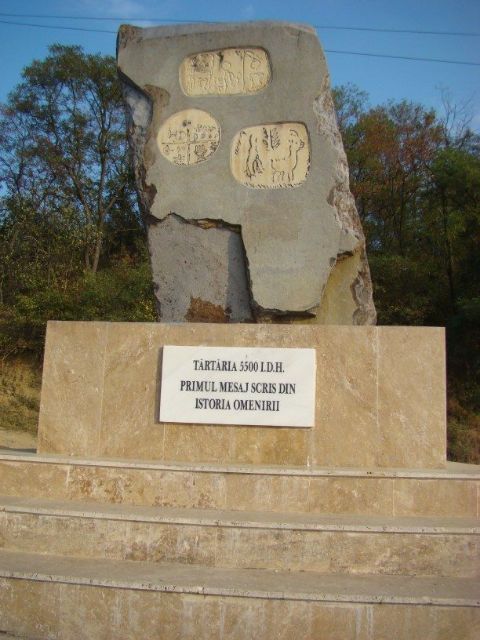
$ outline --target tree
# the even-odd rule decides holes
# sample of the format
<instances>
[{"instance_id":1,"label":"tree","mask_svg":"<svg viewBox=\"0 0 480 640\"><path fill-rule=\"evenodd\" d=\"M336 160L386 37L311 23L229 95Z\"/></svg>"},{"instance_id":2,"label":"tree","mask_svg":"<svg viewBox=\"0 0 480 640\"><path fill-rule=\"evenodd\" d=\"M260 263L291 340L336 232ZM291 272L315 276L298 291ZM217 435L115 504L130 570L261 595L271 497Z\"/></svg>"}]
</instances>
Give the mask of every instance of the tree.
<instances>
[{"instance_id":1,"label":"tree","mask_svg":"<svg viewBox=\"0 0 480 640\"><path fill-rule=\"evenodd\" d=\"M80 234L85 269L94 273L98 270L107 224L118 200L127 198L131 207L136 210L132 200L133 184L129 167L124 110L113 57L85 54L80 47L54 45L49 48L49 54L45 60L34 62L23 71L23 82L11 93L7 104L1 109L0 128L0 175L8 198L4 200L10 208L22 206L26 203L46 222L68 218L76 234Z\"/></svg>"},{"instance_id":2,"label":"tree","mask_svg":"<svg viewBox=\"0 0 480 640\"><path fill-rule=\"evenodd\" d=\"M53 45L44 61L35 61L24 70L22 81L9 97L8 103L0 108L0 351L5 355L28 351L40 355L43 346L46 320L53 319L151 320L155 318L144 231L137 205L132 172L129 167L124 110L114 58L85 54L80 47Z\"/></svg>"}]
</instances>

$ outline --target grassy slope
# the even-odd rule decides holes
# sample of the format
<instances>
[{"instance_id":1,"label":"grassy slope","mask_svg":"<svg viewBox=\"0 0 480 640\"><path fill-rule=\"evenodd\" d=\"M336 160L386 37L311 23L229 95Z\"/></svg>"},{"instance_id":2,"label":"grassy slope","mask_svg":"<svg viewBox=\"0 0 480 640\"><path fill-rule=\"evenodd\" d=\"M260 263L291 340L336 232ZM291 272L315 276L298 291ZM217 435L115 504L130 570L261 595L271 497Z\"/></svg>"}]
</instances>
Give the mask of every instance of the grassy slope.
<instances>
[{"instance_id":1,"label":"grassy slope","mask_svg":"<svg viewBox=\"0 0 480 640\"><path fill-rule=\"evenodd\" d=\"M23 358L0 361L0 427L4 429L23 431L35 434L37 430L41 382L41 365L37 360Z\"/></svg>"}]
</instances>

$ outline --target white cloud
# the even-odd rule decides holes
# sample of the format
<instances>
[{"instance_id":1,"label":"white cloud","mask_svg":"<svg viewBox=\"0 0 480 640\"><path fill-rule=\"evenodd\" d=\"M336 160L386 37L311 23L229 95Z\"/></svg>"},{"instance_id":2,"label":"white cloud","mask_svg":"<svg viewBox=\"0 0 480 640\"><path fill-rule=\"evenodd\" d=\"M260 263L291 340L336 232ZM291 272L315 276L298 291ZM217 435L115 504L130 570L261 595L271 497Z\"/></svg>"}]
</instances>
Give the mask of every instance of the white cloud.
<instances>
[{"instance_id":1,"label":"white cloud","mask_svg":"<svg viewBox=\"0 0 480 640\"><path fill-rule=\"evenodd\" d=\"M127 19L143 18L151 15L151 9L146 2L139 0L103 0L101 3L96 0L77 0L84 12L89 11L95 15L107 17L117 17ZM162 15L163 11L163 2L159 6L157 5L155 11Z\"/></svg>"},{"instance_id":2,"label":"white cloud","mask_svg":"<svg viewBox=\"0 0 480 640\"><path fill-rule=\"evenodd\" d=\"M164 0L160 2L148 0L103 0L100 2L97 0L76 0L79 11L85 14L89 14L93 16L117 18L125 22L130 22L143 27L157 25L162 18L175 18L174 13L176 9L176 5L174 0ZM156 22L147 20L150 18L157 19Z\"/></svg>"},{"instance_id":3,"label":"white cloud","mask_svg":"<svg viewBox=\"0 0 480 640\"><path fill-rule=\"evenodd\" d=\"M250 3L243 7L242 12L242 16L247 19L252 19L255 14L255 8L252 3Z\"/></svg>"},{"instance_id":4,"label":"white cloud","mask_svg":"<svg viewBox=\"0 0 480 640\"><path fill-rule=\"evenodd\" d=\"M108 0L108 2L103 3L106 11L112 15L131 18L140 17L144 14L145 8L141 3L135 0Z\"/></svg>"}]
</instances>

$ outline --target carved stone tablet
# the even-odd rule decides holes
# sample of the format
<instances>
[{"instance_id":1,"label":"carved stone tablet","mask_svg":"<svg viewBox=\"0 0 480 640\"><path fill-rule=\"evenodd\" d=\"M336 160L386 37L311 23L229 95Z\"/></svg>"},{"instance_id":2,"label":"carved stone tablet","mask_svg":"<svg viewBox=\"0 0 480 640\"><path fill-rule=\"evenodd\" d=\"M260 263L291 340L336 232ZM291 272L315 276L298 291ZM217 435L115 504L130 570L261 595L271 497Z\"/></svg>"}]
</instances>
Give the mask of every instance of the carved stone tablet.
<instances>
[{"instance_id":1,"label":"carved stone tablet","mask_svg":"<svg viewBox=\"0 0 480 640\"><path fill-rule=\"evenodd\" d=\"M269 83L271 75L270 65L266 51L258 48L235 47L210 51L200 52L185 58L180 67L180 83L185 94L189 96L252 94L262 90Z\"/></svg>"},{"instance_id":2,"label":"carved stone tablet","mask_svg":"<svg viewBox=\"0 0 480 640\"><path fill-rule=\"evenodd\" d=\"M118 68L130 117L129 132L141 205L145 214L159 319L165 322L307 322L327 324L373 324L375 320L371 281L365 250L365 240L348 182L348 167L336 121L325 58L314 29L303 25L263 22L231 24L200 24L142 28L122 26L118 38Z\"/></svg>"},{"instance_id":3,"label":"carved stone tablet","mask_svg":"<svg viewBox=\"0 0 480 640\"><path fill-rule=\"evenodd\" d=\"M220 126L212 116L206 112L196 109L188 109L176 113L168 118L159 129L157 140L160 151L165 158L177 165L188 165L197 164L206 160L216 151L220 141Z\"/></svg>"},{"instance_id":4,"label":"carved stone tablet","mask_svg":"<svg viewBox=\"0 0 480 640\"><path fill-rule=\"evenodd\" d=\"M237 133L232 142L230 159L232 175L243 185L256 188L281 188L298 186L304 182L308 172L310 160L310 151L307 131L304 125L300 123L284 123L268 124L246 128Z\"/></svg>"}]
</instances>

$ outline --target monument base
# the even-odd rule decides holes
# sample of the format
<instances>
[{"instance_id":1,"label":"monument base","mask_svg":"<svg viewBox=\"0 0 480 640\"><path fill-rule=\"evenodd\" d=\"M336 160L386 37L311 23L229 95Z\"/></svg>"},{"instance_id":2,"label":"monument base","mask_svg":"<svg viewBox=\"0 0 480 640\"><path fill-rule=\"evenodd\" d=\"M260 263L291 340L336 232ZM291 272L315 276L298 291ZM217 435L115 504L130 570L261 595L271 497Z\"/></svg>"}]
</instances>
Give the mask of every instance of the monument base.
<instances>
[{"instance_id":1,"label":"monument base","mask_svg":"<svg viewBox=\"0 0 480 640\"><path fill-rule=\"evenodd\" d=\"M367 640L477 639L480 629L480 467L445 462L443 331L437 329L236 325L150 325L91 323L49 323L45 360L40 426L41 454L0 453L0 633L42 639L130 638L149 637L184 640L231 640L311 638ZM229 425L161 424L158 418L163 345L313 347L316 351L316 411L314 428Z\"/></svg>"},{"instance_id":2,"label":"monument base","mask_svg":"<svg viewBox=\"0 0 480 640\"><path fill-rule=\"evenodd\" d=\"M270 325L106 323L94 322L50 322L48 326L39 425L39 452L94 457L110 457L167 461L335 467L398 467L419 468L444 467L446 460L445 381L444 330L439 328ZM313 428L266 427L159 423L159 413L162 349L165 345L315 348L317 362L315 424Z\"/></svg>"}]
</instances>

